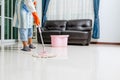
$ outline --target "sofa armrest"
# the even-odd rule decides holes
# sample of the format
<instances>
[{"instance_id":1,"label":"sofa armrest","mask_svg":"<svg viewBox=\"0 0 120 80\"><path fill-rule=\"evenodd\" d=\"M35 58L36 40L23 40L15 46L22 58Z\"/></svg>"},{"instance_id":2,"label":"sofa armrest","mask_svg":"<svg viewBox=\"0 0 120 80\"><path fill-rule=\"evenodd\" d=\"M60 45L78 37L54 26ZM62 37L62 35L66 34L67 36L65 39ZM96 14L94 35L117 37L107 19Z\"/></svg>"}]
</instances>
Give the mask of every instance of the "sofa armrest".
<instances>
[{"instance_id":1,"label":"sofa armrest","mask_svg":"<svg viewBox=\"0 0 120 80\"><path fill-rule=\"evenodd\" d=\"M41 27L41 31L45 31L47 29L45 27Z\"/></svg>"}]
</instances>

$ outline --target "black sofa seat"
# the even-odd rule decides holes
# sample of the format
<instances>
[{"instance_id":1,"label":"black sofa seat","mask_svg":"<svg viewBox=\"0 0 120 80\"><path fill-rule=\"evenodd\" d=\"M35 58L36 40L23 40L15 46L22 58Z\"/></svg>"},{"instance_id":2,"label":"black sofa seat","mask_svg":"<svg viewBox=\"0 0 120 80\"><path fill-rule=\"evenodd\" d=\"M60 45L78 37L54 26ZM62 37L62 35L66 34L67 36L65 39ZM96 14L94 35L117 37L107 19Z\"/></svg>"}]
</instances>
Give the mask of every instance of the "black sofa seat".
<instances>
[{"instance_id":1,"label":"black sofa seat","mask_svg":"<svg viewBox=\"0 0 120 80\"><path fill-rule=\"evenodd\" d=\"M45 26L43 27L42 28L42 32L43 38L45 43L50 43L51 41L51 40L50 36L53 35L69 35L68 40L68 44L76 44L85 45L89 45L91 40L92 23L92 20L90 19L80 19L76 20L48 20L45 22ZM39 33L38 31L38 35L37 39L38 37L38 42L41 43Z\"/></svg>"}]
</instances>

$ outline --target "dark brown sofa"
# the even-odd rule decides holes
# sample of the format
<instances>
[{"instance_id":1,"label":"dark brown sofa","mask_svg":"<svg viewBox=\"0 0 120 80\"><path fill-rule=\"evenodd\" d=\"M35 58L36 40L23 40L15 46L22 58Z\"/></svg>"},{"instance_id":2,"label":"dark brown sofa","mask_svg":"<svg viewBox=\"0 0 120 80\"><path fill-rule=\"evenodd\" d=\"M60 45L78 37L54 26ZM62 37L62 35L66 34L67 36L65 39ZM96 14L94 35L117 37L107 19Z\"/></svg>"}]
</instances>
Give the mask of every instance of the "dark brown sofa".
<instances>
[{"instance_id":1,"label":"dark brown sofa","mask_svg":"<svg viewBox=\"0 0 120 80\"><path fill-rule=\"evenodd\" d=\"M92 20L90 19L81 19L77 20L67 20L69 21L65 20L50 20L46 21L45 26L40 29L42 29L42 33L43 37L45 43L51 43L51 39L50 36L53 35L69 35L68 42L68 44L76 44L85 45L89 45L91 38L92 22ZM37 34L37 39L39 43L41 43L40 36L39 37L39 32L37 32L38 36Z\"/></svg>"}]
</instances>

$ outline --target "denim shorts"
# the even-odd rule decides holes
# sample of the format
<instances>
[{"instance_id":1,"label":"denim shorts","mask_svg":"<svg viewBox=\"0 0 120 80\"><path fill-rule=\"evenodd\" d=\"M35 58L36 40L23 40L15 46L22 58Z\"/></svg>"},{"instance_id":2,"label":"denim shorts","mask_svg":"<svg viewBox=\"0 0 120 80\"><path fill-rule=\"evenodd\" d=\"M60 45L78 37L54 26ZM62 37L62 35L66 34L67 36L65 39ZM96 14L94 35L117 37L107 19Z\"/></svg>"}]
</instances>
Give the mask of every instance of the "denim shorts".
<instances>
[{"instance_id":1,"label":"denim shorts","mask_svg":"<svg viewBox=\"0 0 120 80\"><path fill-rule=\"evenodd\" d=\"M32 38L33 34L33 28L19 28L20 36L21 41L28 41L28 38Z\"/></svg>"}]
</instances>

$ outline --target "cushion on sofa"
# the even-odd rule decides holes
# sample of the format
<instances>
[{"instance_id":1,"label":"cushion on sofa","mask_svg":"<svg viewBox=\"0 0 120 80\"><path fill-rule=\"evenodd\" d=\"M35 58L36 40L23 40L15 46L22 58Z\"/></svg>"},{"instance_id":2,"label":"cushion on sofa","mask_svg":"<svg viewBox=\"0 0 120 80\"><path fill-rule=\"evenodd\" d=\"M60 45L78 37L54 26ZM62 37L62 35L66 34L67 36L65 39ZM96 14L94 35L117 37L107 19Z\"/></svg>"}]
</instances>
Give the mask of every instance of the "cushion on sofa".
<instances>
[{"instance_id":1,"label":"cushion on sofa","mask_svg":"<svg viewBox=\"0 0 120 80\"><path fill-rule=\"evenodd\" d=\"M50 38L50 35L60 35L61 33L61 31L57 30L52 30L48 31L44 31L42 32L43 38L48 38L46 37Z\"/></svg>"},{"instance_id":2,"label":"cushion on sofa","mask_svg":"<svg viewBox=\"0 0 120 80\"><path fill-rule=\"evenodd\" d=\"M80 20L69 20L67 23L66 29L69 30L75 30L80 31L78 30L83 31L87 31L92 30L92 26L91 28L92 24L92 20L88 19L84 19Z\"/></svg>"},{"instance_id":3,"label":"cushion on sofa","mask_svg":"<svg viewBox=\"0 0 120 80\"><path fill-rule=\"evenodd\" d=\"M87 31L82 32L84 31L77 31L67 30L60 33L63 35L69 35L69 39L88 39L88 37L90 33Z\"/></svg>"},{"instance_id":4,"label":"cushion on sofa","mask_svg":"<svg viewBox=\"0 0 120 80\"><path fill-rule=\"evenodd\" d=\"M47 29L45 30L59 30L64 31L66 27L66 20L47 20L44 27Z\"/></svg>"}]
</instances>

